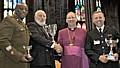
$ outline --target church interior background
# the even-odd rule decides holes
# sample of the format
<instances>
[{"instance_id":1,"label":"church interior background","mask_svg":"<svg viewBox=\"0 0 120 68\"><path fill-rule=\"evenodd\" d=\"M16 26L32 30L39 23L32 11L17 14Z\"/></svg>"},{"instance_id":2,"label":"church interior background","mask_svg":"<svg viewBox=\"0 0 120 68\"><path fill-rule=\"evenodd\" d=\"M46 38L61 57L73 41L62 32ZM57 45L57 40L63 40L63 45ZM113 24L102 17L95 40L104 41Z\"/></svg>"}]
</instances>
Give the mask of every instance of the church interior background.
<instances>
[{"instance_id":1,"label":"church interior background","mask_svg":"<svg viewBox=\"0 0 120 68\"><path fill-rule=\"evenodd\" d=\"M34 12L39 9L41 9L45 11L47 15L47 19L48 23L46 24L57 24L58 28L58 30L62 29L62 28L66 27L65 18L67 12L72 11L76 13L77 18L79 22L78 26L81 28L86 29L88 31L94 28L92 23L91 22L91 16L92 12L96 10L98 11L102 11L104 12L106 17L106 21L110 23L105 23L111 25L112 25L112 26L117 28L116 30L120 31L120 1L118 0L0 0L0 21L2 21L2 19L8 15L12 15L13 12L16 4L19 3L24 2L22 3L27 3L28 7L29 7L29 11L28 16L23 20L27 23L34 21ZM57 67L59 68L59 66Z\"/></svg>"},{"instance_id":2,"label":"church interior background","mask_svg":"<svg viewBox=\"0 0 120 68\"><path fill-rule=\"evenodd\" d=\"M16 3L21 3L19 2L27 3L28 7L29 7L29 11L28 15L24 21L27 23L34 21L34 12L39 9L40 9L44 10L47 14L47 21L48 21L50 22L46 24L54 24L54 23L58 25L58 30L63 28L66 27L65 18L66 14L68 11L72 11L76 13L77 17L80 22L80 29L81 27L82 29L81 24L83 24L83 28L87 29L88 30L92 30L90 29L94 28L91 22L91 16L92 12L96 10L101 11L103 11L105 13L106 17L106 21L111 22L106 24L115 25L113 26L117 27L117 30L119 30L119 25L120 27L119 21L120 15L119 11L120 5L120 1L118 0L1 0L0 3L0 21L5 17L8 15L11 15L13 13Z\"/></svg>"}]
</instances>

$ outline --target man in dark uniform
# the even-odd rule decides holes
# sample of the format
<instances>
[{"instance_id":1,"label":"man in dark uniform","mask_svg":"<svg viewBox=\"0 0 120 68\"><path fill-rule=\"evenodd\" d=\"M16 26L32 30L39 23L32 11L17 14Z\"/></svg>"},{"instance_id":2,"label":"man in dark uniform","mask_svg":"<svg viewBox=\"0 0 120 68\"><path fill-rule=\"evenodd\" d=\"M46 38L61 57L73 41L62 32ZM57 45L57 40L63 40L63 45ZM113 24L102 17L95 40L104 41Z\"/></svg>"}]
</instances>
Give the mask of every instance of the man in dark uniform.
<instances>
[{"instance_id":1,"label":"man in dark uniform","mask_svg":"<svg viewBox=\"0 0 120 68\"><path fill-rule=\"evenodd\" d=\"M104 14L100 11L95 11L92 16L92 21L95 26L95 29L92 30L87 33L87 36L85 49L86 53L90 60L90 68L119 68L118 65L119 67L118 60L117 61L118 55L117 50L118 50L117 46L119 45L114 46L110 52L110 45L107 45L108 41L105 41L111 39L111 41L113 40L120 39L120 33L117 32L113 27L107 26L104 24L105 20ZM112 57L116 57L116 59L112 60L114 59L111 60L109 57L111 56L107 55L112 51L113 51Z\"/></svg>"},{"instance_id":2,"label":"man in dark uniform","mask_svg":"<svg viewBox=\"0 0 120 68\"><path fill-rule=\"evenodd\" d=\"M28 9L27 5L22 3L23 4L17 4L13 15L12 16L8 16L4 18L2 22L0 24L0 68L28 68L28 64L25 62L29 62L29 57L27 55L26 50L26 46L29 45L29 33L28 29L23 21L22 21L25 16L26 18L27 12L28 14Z\"/></svg>"},{"instance_id":3,"label":"man in dark uniform","mask_svg":"<svg viewBox=\"0 0 120 68\"><path fill-rule=\"evenodd\" d=\"M30 67L31 68L54 68L55 65L53 55L53 51L52 47L53 49L55 45L58 45L54 42L52 42L52 38L51 37L47 31L45 31L44 26L46 23L46 13L42 10L37 10L35 13L34 19L35 17L35 22L32 22L28 23L28 27L32 35L31 34L30 45L32 45L31 56L32 54L33 60L32 62L31 60Z\"/></svg>"}]
</instances>

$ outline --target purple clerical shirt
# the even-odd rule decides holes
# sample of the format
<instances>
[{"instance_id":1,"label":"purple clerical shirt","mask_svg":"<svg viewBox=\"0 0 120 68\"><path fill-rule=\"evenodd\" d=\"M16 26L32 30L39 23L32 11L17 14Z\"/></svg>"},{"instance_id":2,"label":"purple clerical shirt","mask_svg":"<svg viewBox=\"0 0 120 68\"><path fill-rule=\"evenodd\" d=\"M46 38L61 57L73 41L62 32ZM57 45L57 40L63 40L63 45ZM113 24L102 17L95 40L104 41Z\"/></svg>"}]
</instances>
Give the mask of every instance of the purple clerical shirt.
<instances>
[{"instance_id":1,"label":"purple clerical shirt","mask_svg":"<svg viewBox=\"0 0 120 68\"><path fill-rule=\"evenodd\" d=\"M78 28L77 28L74 30L70 30L69 28L65 28L65 29L60 30L58 36L58 41L61 45L63 48L62 58L61 63L61 68L89 68L88 59L84 51L84 48L86 36L86 31L82 29ZM73 45L70 45L71 41L72 40Z\"/></svg>"}]
</instances>

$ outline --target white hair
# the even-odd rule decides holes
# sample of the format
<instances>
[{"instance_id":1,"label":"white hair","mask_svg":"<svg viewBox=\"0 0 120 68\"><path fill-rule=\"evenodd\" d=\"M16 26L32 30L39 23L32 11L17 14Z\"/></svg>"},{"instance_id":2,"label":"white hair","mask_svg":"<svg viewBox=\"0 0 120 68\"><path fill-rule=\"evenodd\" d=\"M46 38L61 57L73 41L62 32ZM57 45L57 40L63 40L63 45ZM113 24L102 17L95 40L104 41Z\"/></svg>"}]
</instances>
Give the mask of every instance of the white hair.
<instances>
[{"instance_id":1,"label":"white hair","mask_svg":"<svg viewBox=\"0 0 120 68\"><path fill-rule=\"evenodd\" d=\"M38 10L35 12L35 16L33 17L37 17L38 13L42 13L46 15L46 13L42 10Z\"/></svg>"},{"instance_id":2,"label":"white hair","mask_svg":"<svg viewBox=\"0 0 120 68\"><path fill-rule=\"evenodd\" d=\"M44 14L46 17L46 13L42 10L37 10L35 13L34 18L37 23L42 26L46 24L46 21L40 22L38 18L39 13Z\"/></svg>"}]
</instances>

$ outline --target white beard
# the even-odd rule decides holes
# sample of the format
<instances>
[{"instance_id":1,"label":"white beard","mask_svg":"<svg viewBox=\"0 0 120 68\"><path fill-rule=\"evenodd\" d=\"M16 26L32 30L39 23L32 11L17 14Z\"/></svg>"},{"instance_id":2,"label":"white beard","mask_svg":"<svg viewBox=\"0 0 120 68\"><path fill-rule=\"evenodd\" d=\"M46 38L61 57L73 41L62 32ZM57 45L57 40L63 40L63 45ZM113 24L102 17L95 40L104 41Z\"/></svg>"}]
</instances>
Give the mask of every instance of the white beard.
<instances>
[{"instance_id":1,"label":"white beard","mask_svg":"<svg viewBox=\"0 0 120 68\"><path fill-rule=\"evenodd\" d=\"M38 20L34 20L41 26L42 26L46 25L46 21L41 22Z\"/></svg>"}]
</instances>

